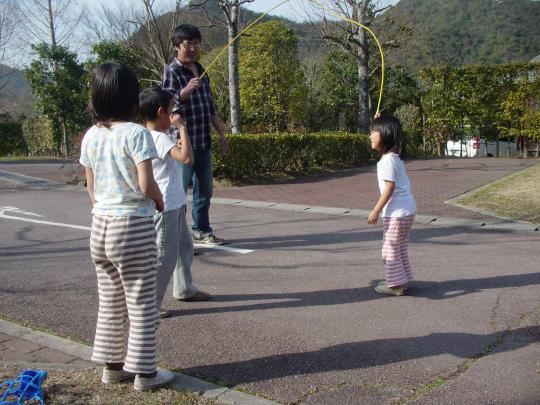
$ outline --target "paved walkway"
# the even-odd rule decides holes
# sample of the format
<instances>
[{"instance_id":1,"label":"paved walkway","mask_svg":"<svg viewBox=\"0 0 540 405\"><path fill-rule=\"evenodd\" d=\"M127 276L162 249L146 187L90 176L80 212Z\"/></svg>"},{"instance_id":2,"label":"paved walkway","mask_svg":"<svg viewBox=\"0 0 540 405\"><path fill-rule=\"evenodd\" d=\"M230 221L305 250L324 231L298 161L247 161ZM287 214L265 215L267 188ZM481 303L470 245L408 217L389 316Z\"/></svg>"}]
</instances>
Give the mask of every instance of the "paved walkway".
<instances>
[{"instance_id":1,"label":"paved walkway","mask_svg":"<svg viewBox=\"0 0 540 405\"><path fill-rule=\"evenodd\" d=\"M449 158L447 159L421 159L407 162L407 170L418 207L418 214L461 218L490 220L484 215L444 203L449 199L529 166L540 163L538 159L507 159L481 158L469 159ZM214 197L261 201L369 210L373 207L379 195L374 166L368 166L360 168L339 171L334 174L305 177L283 184L259 185L215 189Z\"/></svg>"}]
</instances>

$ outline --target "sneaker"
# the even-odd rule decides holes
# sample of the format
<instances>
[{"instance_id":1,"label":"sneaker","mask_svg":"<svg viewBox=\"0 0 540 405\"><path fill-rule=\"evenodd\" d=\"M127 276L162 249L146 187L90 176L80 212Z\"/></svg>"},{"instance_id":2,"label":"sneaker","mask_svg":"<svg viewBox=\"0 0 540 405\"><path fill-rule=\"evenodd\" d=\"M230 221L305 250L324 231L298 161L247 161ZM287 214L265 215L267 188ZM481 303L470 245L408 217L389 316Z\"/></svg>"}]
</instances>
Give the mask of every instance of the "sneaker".
<instances>
[{"instance_id":1,"label":"sneaker","mask_svg":"<svg viewBox=\"0 0 540 405\"><path fill-rule=\"evenodd\" d=\"M403 296L404 294L404 287L396 288L391 288L386 285L378 285L375 287L375 291L380 294L396 296Z\"/></svg>"},{"instance_id":2,"label":"sneaker","mask_svg":"<svg viewBox=\"0 0 540 405\"><path fill-rule=\"evenodd\" d=\"M188 298L176 298L180 301L186 302L190 302L207 301L211 299L211 295L203 291L197 291L194 295Z\"/></svg>"},{"instance_id":3,"label":"sneaker","mask_svg":"<svg viewBox=\"0 0 540 405\"><path fill-rule=\"evenodd\" d=\"M377 284L377 286L381 286L382 288L382 286L387 287L387 281L385 280L382 281ZM403 288L405 292L408 288L406 284L402 285L402 287Z\"/></svg>"},{"instance_id":4,"label":"sneaker","mask_svg":"<svg viewBox=\"0 0 540 405\"><path fill-rule=\"evenodd\" d=\"M159 314L160 319L168 318L171 314L171 311L164 309L160 309Z\"/></svg>"},{"instance_id":5,"label":"sneaker","mask_svg":"<svg viewBox=\"0 0 540 405\"><path fill-rule=\"evenodd\" d=\"M158 369L157 374L153 377L146 378L139 375L136 375L134 383L134 389L138 391L144 391L153 389L161 387L168 384L174 380L175 376L171 371L163 369Z\"/></svg>"},{"instance_id":6,"label":"sneaker","mask_svg":"<svg viewBox=\"0 0 540 405\"><path fill-rule=\"evenodd\" d=\"M111 384L135 378L135 374L122 370L115 370L104 367L103 370L101 382L105 384Z\"/></svg>"},{"instance_id":7,"label":"sneaker","mask_svg":"<svg viewBox=\"0 0 540 405\"><path fill-rule=\"evenodd\" d=\"M216 237L214 234L202 234L196 235L194 234L193 238L194 242L203 244L212 245L222 245L225 243L224 239Z\"/></svg>"}]
</instances>

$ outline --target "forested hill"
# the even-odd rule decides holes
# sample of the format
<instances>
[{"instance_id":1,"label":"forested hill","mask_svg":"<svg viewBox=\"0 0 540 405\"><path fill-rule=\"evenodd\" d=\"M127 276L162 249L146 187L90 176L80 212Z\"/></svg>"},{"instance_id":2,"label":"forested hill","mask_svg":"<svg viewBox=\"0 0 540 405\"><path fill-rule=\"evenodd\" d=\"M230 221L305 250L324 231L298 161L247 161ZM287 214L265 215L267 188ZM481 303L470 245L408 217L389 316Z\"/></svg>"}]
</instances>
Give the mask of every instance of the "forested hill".
<instances>
[{"instance_id":1,"label":"forested hill","mask_svg":"<svg viewBox=\"0 0 540 405\"><path fill-rule=\"evenodd\" d=\"M411 36L402 40L400 48L392 52L389 56L391 64L400 64L410 68L416 69L435 64L506 63L516 61L528 61L540 53L540 1L526 0L402 0L386 13L398 23L412 29Z\"/></svg>"}]
</instances>

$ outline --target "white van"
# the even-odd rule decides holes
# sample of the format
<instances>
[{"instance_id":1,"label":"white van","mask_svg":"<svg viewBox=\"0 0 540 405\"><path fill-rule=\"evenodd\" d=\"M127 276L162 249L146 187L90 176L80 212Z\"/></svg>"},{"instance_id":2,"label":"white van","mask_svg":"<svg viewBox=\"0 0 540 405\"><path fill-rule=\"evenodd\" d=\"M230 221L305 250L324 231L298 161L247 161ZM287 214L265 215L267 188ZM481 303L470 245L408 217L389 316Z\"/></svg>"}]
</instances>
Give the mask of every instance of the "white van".
<instances>
[{"instance_id":1,"label":"white van","mask_svg":"<svg viewBox=\"0 0 540 405\"><path fill-rule=\"evenodd\" d=\"M494 141L487 141L478 137L474 137L470 139L462 142L447 141L447 153L449 156L476 157L497 156L496 150L498 144ZM499 157L512 157L519 156L515 142L499 141Z\"/></svg>"}]
</instances>

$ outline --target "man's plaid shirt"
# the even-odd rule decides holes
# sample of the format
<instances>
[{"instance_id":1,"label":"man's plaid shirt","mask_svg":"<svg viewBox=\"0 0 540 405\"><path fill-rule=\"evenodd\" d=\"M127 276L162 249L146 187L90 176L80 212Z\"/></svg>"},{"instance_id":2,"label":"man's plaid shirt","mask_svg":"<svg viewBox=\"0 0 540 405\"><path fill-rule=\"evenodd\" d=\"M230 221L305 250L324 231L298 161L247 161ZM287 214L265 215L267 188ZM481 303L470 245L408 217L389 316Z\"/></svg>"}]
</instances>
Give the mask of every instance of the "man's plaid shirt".
<instances>
[{"instance_id":1,"label":"man's plaid shirt","mask_svg":"<svg viewBox=\"0 0 540 405\"><path fill-rule=\"evenodd\" d=\"M205 75L199 88L194 90L188 98L183 103L180 99L180 90L187 86L190 80L195 77L192 71L181 63L176 57L172 62L165 67L162 88L174 97L174 103L173 112L179 112L185 121L188 134L193 150L200 150L209 149L211 145L211 116L216 113L215 104L211 93L208 75ZM172 127L169 131L171 136L176 139L180 136L176 128ZM203 67L198 63L195 64L200 74L204 71Z\"/></svg>"}]
</instances>

